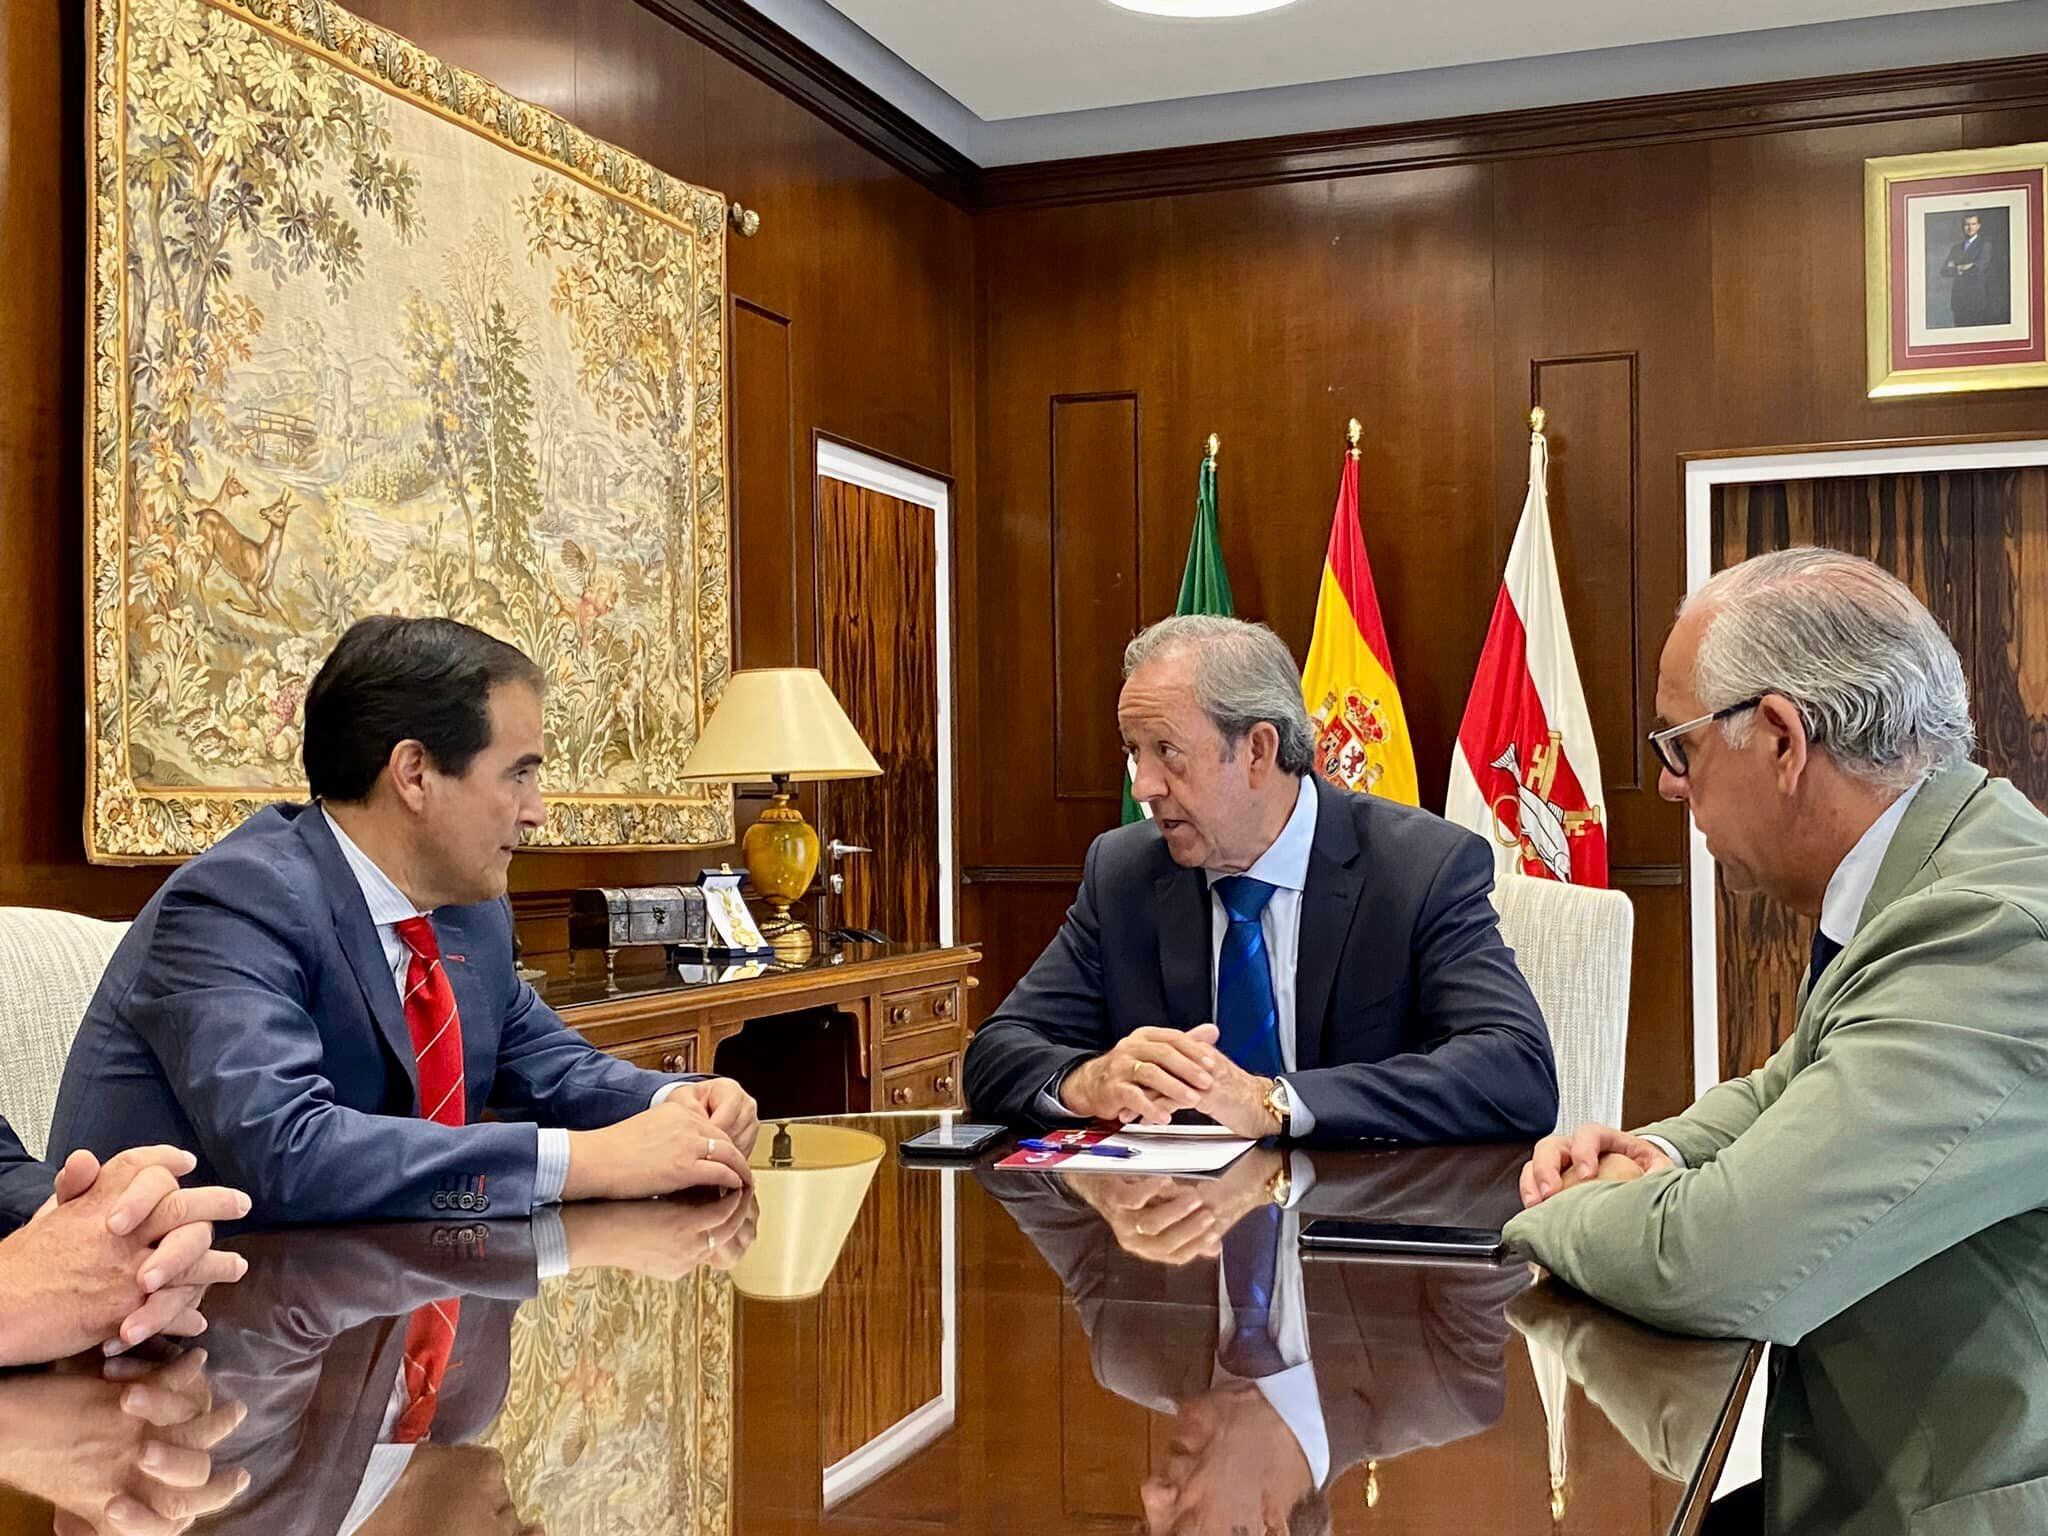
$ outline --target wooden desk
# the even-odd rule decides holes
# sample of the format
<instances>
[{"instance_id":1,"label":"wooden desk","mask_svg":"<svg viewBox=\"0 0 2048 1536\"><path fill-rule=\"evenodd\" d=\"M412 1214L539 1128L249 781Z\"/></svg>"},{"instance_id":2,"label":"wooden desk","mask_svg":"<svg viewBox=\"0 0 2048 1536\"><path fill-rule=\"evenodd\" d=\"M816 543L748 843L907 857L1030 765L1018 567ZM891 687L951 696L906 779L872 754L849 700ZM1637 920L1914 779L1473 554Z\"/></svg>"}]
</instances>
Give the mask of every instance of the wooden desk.
<instances>
[{"instance_id":1,"label":"wooden desk","mask_svg":"<svg viewBox=\"0 0 2048 1536\"><path fill-rule=\"evenodd\" d=\"M598 952L579 953L574 974L548 978L542 994L568 1023L605 1051L644 1067L667 1072L711 1071L719 1045L753 1022L831 1014L848 1021L852 1042L839 1099L848 1112L960 1107L961 1058L966 1043L965 993L978 984L970 972L981 956L975 948L925 944L847 945L794 965L771 962L765 974L720 981L727 965L627 971L633 952L621 952L617 977L608 981ZM778 1082L739 1075L765 1108L776 1102ZM790 1063L815 1081L818 1062Z\"/></svg>"}]
</instances>

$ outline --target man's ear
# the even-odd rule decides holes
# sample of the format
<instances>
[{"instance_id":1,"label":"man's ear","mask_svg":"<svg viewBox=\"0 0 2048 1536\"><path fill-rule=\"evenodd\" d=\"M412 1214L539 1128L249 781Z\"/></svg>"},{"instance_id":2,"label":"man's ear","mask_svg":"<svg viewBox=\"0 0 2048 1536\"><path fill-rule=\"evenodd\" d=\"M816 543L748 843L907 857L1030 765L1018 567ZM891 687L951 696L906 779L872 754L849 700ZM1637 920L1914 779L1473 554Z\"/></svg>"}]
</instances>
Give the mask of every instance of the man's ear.
<instances>
[{"instance_id":1,"label":"man's ear","mask_svg":"<svg viewBox=\"0 0 2048 1536\"><path fill-rule=\"evenodd\" d=\"M1773 773L1782 794L1790 795L1796 791L1810 760L1811 749L1804 721L1796 706L1781 694L1766 694L1757 707L1757 730L1762 733L1771 753Z\"/></svg>"},{"instance_id":2,"label":"man's ear","mask_svg":"<svg viewBox=\"0 0 2048 1536\"><path fill-rule=\"evenodd\" d=\"M1261 787L1266 779L1277 770L1277 756L1279 745L1279 737L1276 727L1270 722L1262 720L1254 724L1245 738L1250 754L1250 760L1247 766L1249 779L1253 787Z\"/></svg>"},{"instance_id":3,"label":"man's ear","mask_svg":"<svg viewBox=\"0 0 2048 1536\"><path fill-rule=\"evenodd\" d=\"M387 762L385 775L401 802L414 812L423 812L426 792L425 779L431 765L429 755L421 742L407 738L395 745Z\"/></svg>"}]
</instances>

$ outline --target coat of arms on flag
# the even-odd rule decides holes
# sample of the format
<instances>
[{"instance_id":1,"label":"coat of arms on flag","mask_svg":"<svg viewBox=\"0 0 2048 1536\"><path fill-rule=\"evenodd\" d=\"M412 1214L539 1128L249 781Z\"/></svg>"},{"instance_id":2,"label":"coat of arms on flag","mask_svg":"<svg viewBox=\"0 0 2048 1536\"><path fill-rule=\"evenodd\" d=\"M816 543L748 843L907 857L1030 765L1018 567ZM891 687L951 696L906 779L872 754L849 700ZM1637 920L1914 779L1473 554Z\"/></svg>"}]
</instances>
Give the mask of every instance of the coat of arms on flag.
<instances>
[{"instance_id":1,"label":"coat of arms on flag","mask_svg":"<svg viewBox=\"0 0 2048 1536\"><path fill-rule=\"evenodd\" d=\"M1529 488L1452 757L1446 818L1489 837L1496 847L1496 873L1521 873L1603 888L1607 883L1607 847L1602 805L1603 791L1591 725L1566 620L1547 508L1547 449L1540 408L1533 414Z\"/></svg>"},{"instance_id":2,"label":"coat of arms on flag","mask_svg":"<svg viewBox=\"0 0 2048 1536\"><path fill-rule=\"evenodd\" d=\"M1342 468L1310 646L1302 677L1303 698L1316 730L1314 768L1323 778L1353 792L1370 792L1411 805L1420 803L1414 756L1360 524L1358 480L1360 422L1349 422L1349 447Z\"/></svg>"}]
</instances>

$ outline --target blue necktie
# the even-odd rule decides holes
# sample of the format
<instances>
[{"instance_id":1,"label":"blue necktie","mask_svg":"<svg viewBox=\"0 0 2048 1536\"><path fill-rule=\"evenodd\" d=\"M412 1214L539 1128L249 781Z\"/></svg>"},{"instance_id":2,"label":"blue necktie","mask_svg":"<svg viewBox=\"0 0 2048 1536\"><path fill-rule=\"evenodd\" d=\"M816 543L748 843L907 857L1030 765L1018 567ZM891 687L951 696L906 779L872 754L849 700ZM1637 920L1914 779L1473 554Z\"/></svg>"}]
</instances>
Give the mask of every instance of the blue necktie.
<instances>
[{"instance_id":1,"label":"blue necktie","mask_svg":"<svg viewBox=\"0 0 2048 1536\"><path fill-rule=\"evenodd\" d=\"M1829 937L1816 926L1810 956L1810 965L1807 980L1809 992L1822 972L1842 950L1844 946Z\"/></svg>"},{"instance_id":2,"label":"blue necktie","mask_svg":"<svg viewBox=\"0 0 2048 1536\"><path fill-rule=\"evenodd\" d=\"M1268 883L1242 875L1217 879L1212 888L1223 903L1228 919L1217 965L1216 1010L1220 1049L1233 1063L1256 1076L1277 1076L1285 1069L1278 1036L1276 1001L1260 916L1277 888Z\"/></svg>"},{"instance_id":3,"label":"blue necktie","mask_svg":"<svg viewBox=\"0 0 2048 1536\"><path fill-rule=\"evenodd\" d=\"M1227 1371L1239 1378L1257 1380L1276 1374L1286 1367L1272 1333L1273 1295L1276 1277L1282 1209L1269 1202L1242 1219L1223 1239L1224 1286L1232 1309L1231 1331L1219 1352L1219 1361Z\"/></svg>"}]
</instances>

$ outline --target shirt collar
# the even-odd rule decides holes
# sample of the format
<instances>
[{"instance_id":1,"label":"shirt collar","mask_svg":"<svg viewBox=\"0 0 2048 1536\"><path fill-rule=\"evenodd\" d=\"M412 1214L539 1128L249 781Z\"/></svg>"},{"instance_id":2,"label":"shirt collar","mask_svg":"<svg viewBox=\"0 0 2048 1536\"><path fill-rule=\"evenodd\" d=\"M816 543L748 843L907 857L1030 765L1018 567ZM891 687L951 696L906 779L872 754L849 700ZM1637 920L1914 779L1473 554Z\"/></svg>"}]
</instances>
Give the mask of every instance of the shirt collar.
<instances>
[{"instance_id":1,"label":"shirt collar","mask_svg":"<svg viewBox=\"0 0 2048 1536\"><path fill-rule=\"evenodd\" d=\"M1854 936L1887 851L1921 784L1917 783L1900 795L1871 825L1837 867L1825 890L1819 925L1822 932L1836 943L1845 946Z\"/></svg>"},{"instance_id":2,"label":"shirt collar","mask_svg":"<svg viewBox=\"0 0 2048 1536\"><path fill-rule=\"evenodd\" d=\"M382 928L423 915L386 874L351 839L323 805L321 811L361 889L373 925Z\"/></svg>"},{"instance_id":3,"label":"shirt collar","mask_svg":"<svg viewBox=\"0 0 2048 1536\"><path fill-rule=\"evenodd\" d=\"M1243 874L1277 888L1298 892L1303 891L1316 828L1319 799L1312 774L1305 774L1300 777L1296 804L1287 822L1268 849ZM1204 872L1210 884L1226 876L1225 872L1210 870Z\"/></svg>"}]
</instances>

